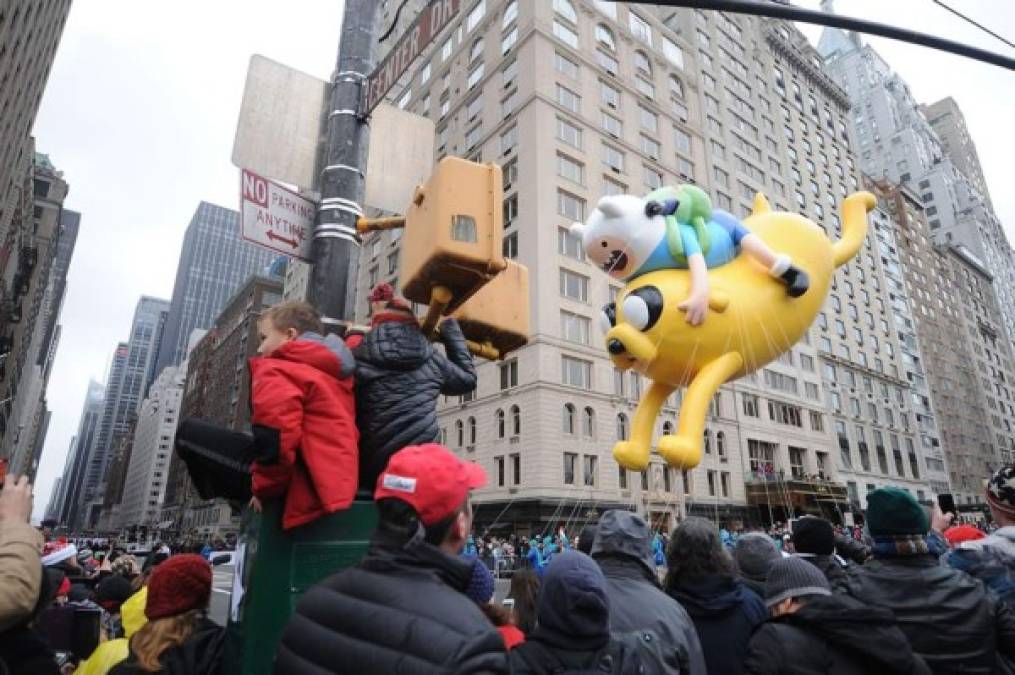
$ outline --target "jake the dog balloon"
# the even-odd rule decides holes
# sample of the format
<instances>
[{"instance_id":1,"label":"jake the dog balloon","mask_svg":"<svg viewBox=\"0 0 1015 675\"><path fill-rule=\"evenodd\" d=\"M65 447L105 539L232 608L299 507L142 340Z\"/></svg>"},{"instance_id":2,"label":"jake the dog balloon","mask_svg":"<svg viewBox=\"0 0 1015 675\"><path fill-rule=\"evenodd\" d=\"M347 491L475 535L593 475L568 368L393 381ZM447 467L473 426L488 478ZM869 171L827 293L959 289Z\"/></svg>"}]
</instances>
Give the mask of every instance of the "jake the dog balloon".
<instances>
[{"instance_id":1,"label":"jake the dog balloon","mask_svg":"<svg viewBox=\"0 0 1015 675\"><path fill-rule=\"evenodd\" d=\"M856 255L867 233L867 212L875 207L874 195L859 191L848 196L841 205L842 237L833 243L817 225L800 214L773 211L764 195L756 194L752 213L741 223L725 212L712 211L710 202L699 189L682 186L654 192L645 198L622 195L603 197L585 224L575 224L571 231L580 236L588 257L614 276L627 280L615 304L605 306L601 320L607 349L617 369L633 369L653 381L636 408L630 438L614 445L614 458L626 469L641 471L647 467L656 419L665 400L678 388L688 387L682 403L677 432L660 438L657 451L670 466L686 470L699 465L707 407L721 384L755 371L794 346L809 328L824 303L834 271ZM695 307L702 307L699 321L691 320Z\"/></svg>"}]
</instances>

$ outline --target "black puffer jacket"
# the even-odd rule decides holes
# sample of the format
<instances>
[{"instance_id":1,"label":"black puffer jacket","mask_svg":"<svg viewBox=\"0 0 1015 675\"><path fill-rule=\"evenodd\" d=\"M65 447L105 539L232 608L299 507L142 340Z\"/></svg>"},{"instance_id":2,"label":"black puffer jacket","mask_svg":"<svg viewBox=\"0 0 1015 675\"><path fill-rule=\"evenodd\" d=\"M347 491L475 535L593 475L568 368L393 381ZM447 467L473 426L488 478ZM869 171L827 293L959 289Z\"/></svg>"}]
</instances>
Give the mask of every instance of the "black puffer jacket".
<instances>
[{"instance_id":1,"label":"black puffer jacket","mask_svg":"<svg viewBox=\"0 0 1015 675\"><path fill-rule=\"evenodd\" d=\"M436 403L440 395L462 395L475 389L476 374L473 362L460 328L454 319L445 319L440 326L440 334L447 356L432 347L415 322L395 319L378 323L355 349L356 371L357 423L360 433L360 458L361 487L372 490L391 455L406 446L437 441L439 434L436 412Z\"/></svg>"},{"instance_id":2,"label":"black puffer jacket","mask_svg":"<svg viewBox=\"0 0 1015 675\"><path fill-rule=\"evenodd\" d=\"M840 586L843 582L845 578L845 569L838 561L834 555L821 555L799 554L795 555L818 568L824 575L832 587Z\"/></svg>"},{"instance_id":3,"label":"black puffer jacket","mask_svg":"<svg viewBox=\"0 0 1015 675\"><path fill-rule=\"evenodd\" d=\"M406 543L393 534L378 530L364 559L356 566L337 573L310 589L303 597L287 625L277 653L275 672L284 675L343 673L360 675L404 673L507 673L507 663L503 639L474 602L462 593L471 580L472 565L419 540Z\"/></svg>"},{"instance_id":4,"label":"black puffer jacket","mask_svg":"<svg viewBox=\"0 0 1015 675\"><path fill-rule=\"evenodd\" d=\"M1006 606L996 604L980 583L965 574L941 565L932 554L911 557L877 558L863 565L849 568L842 589L858 600L872 607L881 607L892 611L902 632L906 635L915 653L921 655L935 675L985 673L994 673L999 653L1010 657L1015 656L1015 617Z\"/></svg>"},{"instance_id":5,"label":"black puffer jacket","mask_svg":"<svg viewBox=\"0 0 1015 675\"><path fill-rule=\"evenodd\" d=\"M931 675L928 667L913 651L904 635L895 624L894 618L887 610L868 607L848 596L835 595L826 597L810 597L796 613L781 616L762 625L752 636L745 668L747 675L865 675L871 673L886 675Z\"/></svg>"},{"instance_id":6,"label":"black puffer jacket","mask_svg":"<svg viewBox=\"0 0 1015 675\"><path fill-rule=\"evenodd\" d=\"M223 671L222 663L224 632L222 627L207 619L202 619L184 642L163 652L159 659L162 669L158 672L164 675L217 675ZM109 675L142 675L152 672L141 669L132 651L130 656L111 670Z\"/></svg>"}]
</instances>

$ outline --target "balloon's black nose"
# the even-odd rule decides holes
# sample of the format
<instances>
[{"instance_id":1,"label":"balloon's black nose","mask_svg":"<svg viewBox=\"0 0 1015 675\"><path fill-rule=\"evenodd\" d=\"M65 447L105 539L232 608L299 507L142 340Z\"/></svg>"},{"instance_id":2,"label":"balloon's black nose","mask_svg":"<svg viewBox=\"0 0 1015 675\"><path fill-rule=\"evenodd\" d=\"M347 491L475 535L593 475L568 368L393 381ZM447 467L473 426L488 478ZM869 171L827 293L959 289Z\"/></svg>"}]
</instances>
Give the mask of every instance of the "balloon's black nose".
<instances>
[{"instance_id":1,"label":"balloon's black nose","mask_svg":"<svg viewBox=\"0 0 1015 675\"><path fill-rule=\"evenodd\" d=\"M623 344L620 340L616 339L611 339L608 343L607 348L610 354L619 355L625 352L626 350Z\"/></svg>"}]
</instances>

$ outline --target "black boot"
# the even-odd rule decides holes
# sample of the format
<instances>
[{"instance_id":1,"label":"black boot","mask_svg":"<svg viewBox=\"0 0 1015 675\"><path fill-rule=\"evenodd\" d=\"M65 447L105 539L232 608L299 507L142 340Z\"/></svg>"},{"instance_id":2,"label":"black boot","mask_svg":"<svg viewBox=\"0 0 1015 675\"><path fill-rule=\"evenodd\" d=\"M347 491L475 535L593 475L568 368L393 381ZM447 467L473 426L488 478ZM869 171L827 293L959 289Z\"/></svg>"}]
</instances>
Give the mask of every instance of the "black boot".
<instances>
[{"instance_id":1,"label":"black boot","mask_svg":"<svg viewBox=\"0 0 1015 675\"><path fill-rule=\"evenodd\" d=\"M795 298L802 296L809 288L810 281L807 273L799 267L791 264L785 272L779 277L787 286L786 291L789 296Z\"/></svg>"}]
</instances>

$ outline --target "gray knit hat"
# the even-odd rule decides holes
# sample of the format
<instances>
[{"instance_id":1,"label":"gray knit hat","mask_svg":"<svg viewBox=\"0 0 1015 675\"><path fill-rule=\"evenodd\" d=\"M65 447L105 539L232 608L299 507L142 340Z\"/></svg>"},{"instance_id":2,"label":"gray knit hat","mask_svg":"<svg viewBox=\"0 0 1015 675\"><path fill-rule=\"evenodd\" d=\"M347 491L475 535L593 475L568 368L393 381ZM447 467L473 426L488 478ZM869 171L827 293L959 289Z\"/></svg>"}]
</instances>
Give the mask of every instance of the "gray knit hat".
<instances>
[{"instance_id":1,"label":"gray knit hat","mask_svg":"<svg viewBox=\"0 0 1015 675\"><path fill-rule=\"evenodd\" d=\"M771 566L765 585L765 605L769 608L789 598L797 598L812 595L831 595L830 586L825 576L817 567L802 559L790 557L778 560Z\"/></svg>"},{"instance_id":2,"label":"gray knit hat","mask_svg":"<svg viewBox=\"0 0 1015 675\"><path fill-rule=\"evenodd\" d=\"M744 577L756 582L764 583L772 564L781 557L780 553L771 537L763 533L747 533L738 537L734 552L734 557L738 567Z\"/></svg>"}]
</instances>

